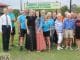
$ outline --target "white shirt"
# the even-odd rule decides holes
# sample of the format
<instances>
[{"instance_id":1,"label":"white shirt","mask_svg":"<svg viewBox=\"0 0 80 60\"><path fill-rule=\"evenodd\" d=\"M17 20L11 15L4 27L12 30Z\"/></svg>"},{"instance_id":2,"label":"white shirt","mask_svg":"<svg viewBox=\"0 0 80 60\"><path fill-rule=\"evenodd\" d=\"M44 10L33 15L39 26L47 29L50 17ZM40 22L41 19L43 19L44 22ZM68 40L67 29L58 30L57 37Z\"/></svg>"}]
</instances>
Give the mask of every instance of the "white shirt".
<instances>
[{"instance_id":1,"label":"white shirt","mask_svg":"<svg viewBox=\"0 0 80 60\"><path fill-rule=\"evenodd\" d=\"M61 32L62 34L63 30L63 22L62 22L58 20L56 20L55 23L55 28L57 32Z\"/></svg>"},{"instance_id":2,"label":"white shirt","mask_svg":"<svg viewBox=\"0 0 80 60\"><path fill-rule=\"evenodd\" d=\"M10 17L9 18L8 14L6 19L6 14L3 14L0 18L1 22L0 25L7 25L7 21L5 20L8 20L8 25L10 25L11 26L11 30L12 30L12 25Z\"/></svg>"}]
</instances>

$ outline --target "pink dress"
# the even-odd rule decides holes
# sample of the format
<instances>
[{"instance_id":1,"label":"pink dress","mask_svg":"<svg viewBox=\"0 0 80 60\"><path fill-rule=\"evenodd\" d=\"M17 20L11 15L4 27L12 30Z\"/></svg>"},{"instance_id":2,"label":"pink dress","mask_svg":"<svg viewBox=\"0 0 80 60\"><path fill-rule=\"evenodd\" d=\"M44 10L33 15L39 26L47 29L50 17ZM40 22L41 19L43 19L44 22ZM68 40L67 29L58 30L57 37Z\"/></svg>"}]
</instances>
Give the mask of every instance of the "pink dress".
<instances>
[{"instance_id":1,"label":"pink dress","mask_svg":"<svg viewBox=\"0 0 80 60\"><path fill-rule=\"evenodd\" d=\"M37 51L41 51L46 49L46 44L45 40L43 36L43 32L42 31L40 32L38 32L36 28L36 34L37 46Z\"/></svg>"}]
</instances>

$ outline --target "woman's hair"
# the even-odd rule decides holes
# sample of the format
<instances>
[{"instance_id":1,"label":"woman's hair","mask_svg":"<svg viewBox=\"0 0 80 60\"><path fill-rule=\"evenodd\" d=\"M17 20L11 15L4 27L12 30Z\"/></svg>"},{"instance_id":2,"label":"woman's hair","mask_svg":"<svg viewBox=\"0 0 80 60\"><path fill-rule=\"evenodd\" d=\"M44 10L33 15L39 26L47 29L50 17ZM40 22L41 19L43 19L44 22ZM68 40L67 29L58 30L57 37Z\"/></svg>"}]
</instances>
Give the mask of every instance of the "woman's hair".
<instances>
[{"instance_id":1,"label":"woman's hair","mask_svg":"<svg viewBox=\"0 0 80 60\"><path fill-rule=\"evenodd\" d=\"M49 20L52 16L52 13L51 12L47 12L47 17Z\"/></svg>"},{"instance_id":2,"label":"woman's hair","mask_svg":"<svg viewBox=\"0 0 80 60\"><path fill-rule=\"evenodd\" d=\"M41 17L40 11L35 11L39 13L39 17ZM37 16L37 15L36 14L36 16Z\"/></svg>"}]
</instances>

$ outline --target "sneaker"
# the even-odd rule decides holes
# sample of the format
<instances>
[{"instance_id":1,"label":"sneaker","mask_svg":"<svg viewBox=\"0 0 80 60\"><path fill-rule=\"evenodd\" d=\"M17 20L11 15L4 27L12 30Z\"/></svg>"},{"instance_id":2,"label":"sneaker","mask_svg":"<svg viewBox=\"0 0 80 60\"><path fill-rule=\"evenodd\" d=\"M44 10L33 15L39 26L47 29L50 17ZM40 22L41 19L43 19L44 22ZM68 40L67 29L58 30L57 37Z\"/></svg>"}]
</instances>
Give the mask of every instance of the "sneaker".
<instances>
[{"instance_id":1,"label":"sneaker","mask_svg":"<svg viewBox=\"0 0 80 60\"><path fill-rule=\"evenodd\" d=\"M38 51L36 52L40 52L42 51Z\"/></svg>"},{"instance_id":2,"label":"sneaker","mask_svg":"<svg viewBox=\"0 0 80 60\"><path fill-rule=\"evenodd\" d=\"M67 50L69 48L68 45L65 49Z\"/></svg>"},{"instance_id":3,"label":"sneaker","mask_svg":"<svg viewBox=\"0 0 80 60\"><path fill-rule=\"evenodd\" d=\"M77 51L80 49L78 48L76 49L74 50Z\"/></svg>"},{"instance_id":4,"label":"sneaker","mask_svg":"<svg viewBox=\"0 0 80 60\"><path fill-rule=\"evenodd\" d=\"M64 48L60 47L61 50Z\"/></svg>"},{"instance_id":5,"label":"sneaker","mask_svg":"<svg viewBox=\"0 0 80 60\"><path fill-rule=\"evenodd\" d=\"M70 49L71 50L73 50L71 46Z\"/></svg>"},{"instance_id":6,"label":"sneaker","mask_svg":"<svg viewBox=\"0 0 80 60\"><path fill-rule=\"evenodd\" d=\"M57 50L61 50L61 48L59 47L57 47Z\"/></svg>"}]
</instances>

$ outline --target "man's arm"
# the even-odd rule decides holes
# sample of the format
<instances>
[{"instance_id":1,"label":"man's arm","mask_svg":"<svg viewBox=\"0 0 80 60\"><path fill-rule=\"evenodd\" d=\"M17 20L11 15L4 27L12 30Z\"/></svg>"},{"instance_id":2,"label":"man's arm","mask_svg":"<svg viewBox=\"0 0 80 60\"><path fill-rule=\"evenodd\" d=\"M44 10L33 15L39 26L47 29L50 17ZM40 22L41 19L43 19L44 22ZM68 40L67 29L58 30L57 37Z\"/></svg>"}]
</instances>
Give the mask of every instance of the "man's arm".
<instances>
[{"instance_id":1,"label":"man's arm","mask_svg":"<svg viewBox=\"0 0 80 60\"><path fill-rule=\"evenodd\" d=\"M17 20L18 26L18 31L20 34L20 27L21 25L20 24L19 17L17 18L18 22Z\"/></svg>"},{"instance_id":2,"label":"man's arm","mask_svg":"<svg viewBox=\"0 0 80 60\"><path fill-rule=\"evenodd\" d=\"M30 32L28 28L27 21L26 19L25 25L26 23L27 33L28 35Z\"/></svg>"}]
</instances>

